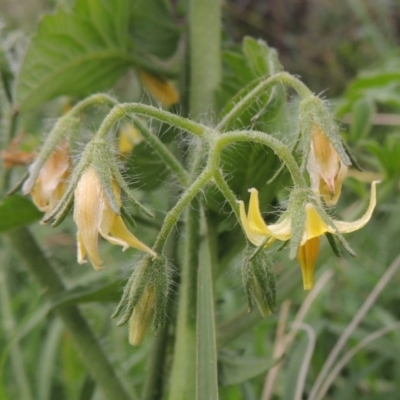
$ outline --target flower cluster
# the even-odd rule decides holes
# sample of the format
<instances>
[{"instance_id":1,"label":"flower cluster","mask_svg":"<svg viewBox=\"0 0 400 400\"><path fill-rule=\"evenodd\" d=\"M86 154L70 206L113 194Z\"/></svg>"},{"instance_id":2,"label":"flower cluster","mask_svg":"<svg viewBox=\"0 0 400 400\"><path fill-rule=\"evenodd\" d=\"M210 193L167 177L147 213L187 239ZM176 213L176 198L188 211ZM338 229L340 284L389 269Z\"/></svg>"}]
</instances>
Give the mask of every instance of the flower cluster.
<instances>
[{"instance_id":1,"label":"flower cluster","mask_svg":"<svg viewBox=\"0 0 400 400\"><path fill-rule=\"evenodd\" d=\"M63 218L65 213L69 208L69 203L74 203L73 217L78 229L77 236L77 259L79 264L86 263L86 256L95 269L100 270L103 264L98 251L98 239L99 235L111 243L122 247L124 252L129 246L150 254L154 259L158 255L129 231L121 216L121 185L128 190L114 162L112 153L108 148L107 142L95 140L88 144L79 164L72 174L72 163L70 155L68 142L64 141L53 150L42 164L35 175L30 177L34 179L34 185L29 186L31 178L24 183L23 190L25 194L30 194L36 206L45 213L43 221L47 221L59 215ZM31 176L34 169L30 168Z\"/></svg>"}]
</instances>

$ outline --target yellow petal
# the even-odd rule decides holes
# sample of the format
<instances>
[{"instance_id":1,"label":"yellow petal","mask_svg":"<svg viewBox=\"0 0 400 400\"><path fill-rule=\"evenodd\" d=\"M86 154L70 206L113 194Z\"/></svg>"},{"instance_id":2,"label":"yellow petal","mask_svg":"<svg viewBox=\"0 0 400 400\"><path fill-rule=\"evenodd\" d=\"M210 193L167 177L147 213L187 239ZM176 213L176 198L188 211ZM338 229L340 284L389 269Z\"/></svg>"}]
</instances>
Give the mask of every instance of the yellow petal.
<instances>
[{"instance_id":1,"label":"yellow petal","mask_svg":"<svg viewBox=\"0 0 400 400\"><path fill-rule=\"evenodd\" d=\"M301 245L303 245L308 241L313 238L320 236L328 232L334 233L336 231L332 227L328 226L323 220L313 204L307 203L305 208L306 210L306 219L305 224L302 241L301 240Z\"/></svg>"},{"instance_id":2,"label":"yellow petal","mask_svg":"<svg viewBox=\"0 0 400 400\"><path fill-rule=\"evenodd\" d=\"M110 231L110 235L101 235L112 244L122 245L124 252L129 246L145 252L146 252L154 257L157 257L157 253L156 253L133 235L127 228L124 223L120 216L116 216L116 217Z\"/></svg>"},{"instance_id":3,"label":"yellow petal","mask_svg":"<svg viewBox=\"0 0 400 400\"><path fill-rule=\"evenodd\" d=\"M335 177L338 175L340 158L329 139L319 125L314 123L312 126L311 140L310 144L311 146L308 160L307 161L307 169L311 175L311 179L314 183L316 179L317 174L325 183L329 189L329 191L333 194L335 190Z\"/></svg>"},{"instance_id":4,"label":"yellow petal","mask_svg":"<svg viewBox=\"0 0 400 400\"><path fill-rule=\"evenodd\" d=\"M333 195L330 191L329 188L325 182L321 179L319 190L321 195L328 206L335 206L340 196L343 182L347 175L348 167L340 161L340 168L338 174L335 178L334 186L334 190Z\"/></svg>"},{"instance_id":5,"label":"yellow petal","mask_svg":"<svg viewBox=\"0 0 400 400\"><path fill-rule=\"evenodd\" d=\"M262 234L269 236L273 236L272 232L268 228L261 214L259 206L259 202L258 191L254 188L249 189L250 195L249 207L248 212L248 222L251 228L252 229Z\"/></svg>"},{"instance_id":6,"label":"yellow petal","mask_svg":"<svg viewBox=\"0 0 400 400\"><path fill-rule=\"evenodd\" d=\"M129 343L132 345L138 345L142 342L147 331L152 321L154 315L155 303L155 291L153 287L148 287L143 294L138 303L135 307L129 321Z\"/></svg>"},{"instance_id":7,"label":"yellow petal","mask_svg":"<svg viewBox=\"0 0 400 400\"><path fill-rule=\"evenodd\" d=\"M145 87L151 95L165 107L169 107L174 104L179 102L179 93L176 88L172 81L166 80L162 80L151 74L143 71L140 71L138 74L140 79Z\"/></svg>"},{"instance_id":8,"label":"yellow petal","mask_svg":"<svg viewBox=\"0 0 400 400\"><path fill-rule=\"evenodd\" d=\"M238 201L239 205L240 215L241 222L244 230L249 241L258 247L259 246L263 243L268 236L251 226L250 225L245 211L245 207L243 201Z\"/></svg>"},{"instance_id":9,"label":"yellow petal","mask_svg":"<svg viewBox=\"0 0 400 400\"><path fill-rule=\"evenodd\" d=\"M120 129L119 136L118 147L118 151L122 154L129 154L133 150L134 146L140 143L143 139L139 131L130 123L123 123Z\"/></svg>"},{"instance_id":10,"label":"yellow petal","mask_svg":"<svg viewBox=\"0 0 400 400\"><path fill-rule=\"evenodd\" d=\"M90 166L82 175L75 190L74 214L73 218L78 228L78 260L81 264L86 253L90 261L93 265L95 269L100 269L102 264L98 252L98 228L100 224L104 201L104 194L102 193L101 186L98 176L94 168Z\"/></svg>"},{"instance_id":11,"label":"yellow petal","mask_svg":"<svg viewBox=\"0 0 400 400\"><path fill-rule=\"evenodd\" d=\"M300 246L298 252L298 259L301 267L303 283L304 290L309 290L313 288L314 271L319 249L320 237L318 236L306 241L304 245Z\"/></svg>"},{"instance_id":12,"label":"yellow petal","mask_svg":"<svg viewBox=\"0 0 400 400\"><path fill-rule=\"evenodd\" d=\"M360 229L367 224L371 217L374 209L376 205L376 184L381 182L379 181L374 181L371 185L371 193L370 198L369 205L364 215L359 219L353 222L338 221L334 221L336 227L339 232L344 233L349 233Z\"/></svg>"},{"instance_id":13,"label":"yellow petal","mask_svg":"<svg viewBox=\"0 0 400 400\"><path fill-rule=\"evenodd\" d=\"M259 206L259 202L258 191L254 188L249 189L250 194L250 198L248 214L248 223L250 227L254 232L254 233L258 233L266 236L270 236L281 241L285 241L289 239L291 235L291 226L289 218L285 218L280 222L275 224L267 225L263 219L260 210Z\"/></svg>"}]
</instances>

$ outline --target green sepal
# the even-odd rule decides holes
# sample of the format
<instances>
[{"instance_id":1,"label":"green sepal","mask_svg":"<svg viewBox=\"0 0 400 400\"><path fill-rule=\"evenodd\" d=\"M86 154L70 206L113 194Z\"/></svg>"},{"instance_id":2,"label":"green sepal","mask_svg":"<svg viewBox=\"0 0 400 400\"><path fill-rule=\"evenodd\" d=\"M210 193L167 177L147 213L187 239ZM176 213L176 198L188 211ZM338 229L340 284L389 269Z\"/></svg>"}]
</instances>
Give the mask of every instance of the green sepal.
<instances>
[{"instance_id":1,"label":"green sepal","mask_svg":"<svg viewBox=\"0 0 400 400\"><path fill-rule=\"evenodd\" d=\"M124 311L117 325L120 326L126 324L132 315L135 308L144 294L149 288L153 288L155 292L155 301L153 327L155 331L164 324L166 307L170 285L170 274L167 260L165 256L159 255L154 261L150 255L145 255L142 259L139 264L130 277L125 287L120 301L112 317L116 319L123 309Z\"/></svg>"},{"instance_id":2,"label":"green sepal","mask_svg":"<svg viewBox=\"0 0 400 400\"><path fill-rule=\"evenodd\" d=\"M166 312L166 308L170 286L170 275L167 260L165 256L161 255L155 260L153 268L154 268L153 283L155 289L156 299L155 310L153 324L153 330L156 331L164 325Z\"/></svg>"},{"instance_id":3,"label":"green sepal","mask_svg":"<svg viewBox=\"0 0 400 400\"><path fill-rule=\"evenodd\" d=\"M116 215L120 215L120 204L117 199L113 186L113 181L112 166L114 162L114 157L111 150L110 146L105 139L94 139L92 142L94 146L92 157L92 163L98 175L105 195L112 210Z\"/></svg>"},{"instance_id":4,"label":"green sepal","mask_svg":"<svg viewBox=\"0 0 400 400\"><path fill-rule=\"evenodd\" d=\"M136 228L136 223L134 219L125 207L122 205L120 210L121 212L121 214L124 220L126 220L128 223L132 228Z\"/></svg>"},{"instance_id":5,"label":"green sepal","mask_svg":"<svg viewBox=\"0 0 400 400\"><path fill-rule=\"evenodd\" d=\"M325 223L335 229L335 239L337 239L343 247L348 253L350 255L354 257L357 255L343 236L337 229L334 223L334 222L326 212L322 206L316 202L314 204L316 207L319 214Z\"/></svg>"},{"instance_id":6,"label":"green sepal","mask_svg":"<svg viewBox=\"0 0 400 400\"><path fill-rule=\"evenodd\" d=\"M288 211L286 211L290 214L291 224L291 228L290 249L289 256L292 260L297 256L298 250L303 236L304 228L306 221L306 214L305 210L306 204L313 197L312 193L310 189L298 188L294 188L290 195Z\"/></svg>"},{"instance_id":7,"label":"green sepal","mask_svg":"<svg viewBox=\"0 0 400 400\"><path fill-rule=\"evenodd\" d=\"M135 307L142 296L152 276L152 265L153 263L151 255L145 255L137 267L134 271L125 288L120 302L116 310L112 316L114 319L124 308L124 312L117 324L119 326L126 324L131 316Z\"/></svg>"},{"instance_id":8,"label":"green sepal","mask_svg":"<svg viewBox=\"0 0 400 400\"><path fill-rule=\"evenodd\" d=\"M244 252L242 267L242 279L249 308L250 311L254 303L256 303L262 316L265 317L269 315L275 309L276 303L276 281L271 260L264 251L259 252L254 256L254 249L248 246Z\"/></svg>"},{"instance_id":9,"label":"green sepal","mask_svg":"<svg viewBox=\"0 0 400 400\"><path fill-rule=\"evenodd\" d=\"M340 250L338 246L337 240L334 235L328 232L326 232L325 235L326 236L334 254L338 257L342 257L341 256Z\"/></svg>"}]
</instances>

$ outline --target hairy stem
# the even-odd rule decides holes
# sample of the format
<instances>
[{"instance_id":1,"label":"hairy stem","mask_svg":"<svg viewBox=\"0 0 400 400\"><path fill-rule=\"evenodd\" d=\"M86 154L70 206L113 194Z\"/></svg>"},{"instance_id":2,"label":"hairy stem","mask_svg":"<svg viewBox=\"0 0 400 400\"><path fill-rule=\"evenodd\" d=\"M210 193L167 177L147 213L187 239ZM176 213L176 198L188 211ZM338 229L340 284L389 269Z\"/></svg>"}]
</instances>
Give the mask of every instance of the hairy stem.
<instances>
[{"instance_id":1,"label":"hairy stem","mask_svg":"<svg viewBox=\"0 0 400 400\"><path fill-rule=\"evenodd\" d=\"M155 107L138 103L123 103L115 106L109 113L103 121L98 131L97 136L99 138L104 138L109 132L117 121L129 115L141 115L156 119L169 125L183 130L197 136L202 136L204 133L205 127L190 120Z\"/></svg>"},{"instance_id":2,"label":"hairy stem","mask_svg":"<svg viewBox=\"0 0 400 400\"><path fill-rule=\"evenodd\" d=\"M235 131L226 133L216 139L216 156L219 156L219 153L222 152L223 148L233 143L243 141L260 143L272 149L275 154L282 160L288 169L295 185L299 187L306 187L306 183L297 163L288 148L280 141L265 133L256 131Z\"/></svg>"},{"instance_id":3,"label":"hairy stem","mask_svg":"<svg viewBox=\"0 0 400 400\"><path fill-rule=\"evenodd\" d=\"M183 193L181 197L173 208L168 212L166 216L162 227L158 235L155 243L153 248L156 253L161 253L167 239L173 227L175 226L179 219L181 214L186 206L190 203L202 188L213 176L213 171L207 168L197 177L197 178L187 190Z\"/></svg>"},{"instance_id":4,"label":"hairy stem","mask_svg":"<svg viewBox=\"0 0 400 400\"><path fill-rule=\"evenodd\" d=\"M232 122L239 118L242 113L247 110L256 99L271 86L278 84L283 84L293 88L303 98L310 96L313 93L298 79L286 72L280 72L267 78L261 82L238 102L224 117L219 123L215 129L219 131L223 131L227 129Z\"/></svg>"}]
</instances>

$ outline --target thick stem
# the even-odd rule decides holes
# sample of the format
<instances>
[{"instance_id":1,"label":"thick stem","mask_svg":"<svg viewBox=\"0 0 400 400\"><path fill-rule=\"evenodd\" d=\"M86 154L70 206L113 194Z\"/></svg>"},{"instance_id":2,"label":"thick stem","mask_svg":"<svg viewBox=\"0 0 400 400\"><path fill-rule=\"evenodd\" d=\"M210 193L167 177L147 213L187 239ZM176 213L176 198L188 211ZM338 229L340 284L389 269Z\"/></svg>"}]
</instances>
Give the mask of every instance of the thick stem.
<instances>
[{"instance_id":1,"label":"thick stem","mask_svg":"<svg viewBox=\"0 0 400 400\"><path fill-rule=\"evenodd\" d=\"M219 157L219 154L222 152L223 148L233 143L243 141L260 143L271 148L278 157L284 162L290 173L294 184L299 187L307 187L306 183L297 163L287 147L281 142L270 135L262 132L254 131L235 131L224 134L216 139L215 157Z\"/></svg>"},{"instance_id":2,"label":"thick stem","mask_svg":"<svg viewBox=\"0 0 400 400\"><path fill-rule=\"evenodd\" d=\"M109 113L103 121L98 131L97 136L99 138L104 138L112 128L115 123L126 116L132 115L144 115L144 116L156 119L169 125L183 130L197 136L202 136L204 133L205 127L190 120L155 107L138 103L123 103L115 106Z\"/></svg>"},{"instance_id":3,"label":"thick stem","mask_svg":"<svg viewBox=\"0 0 400 400\"><path fill-rule=\"evenodd\" d=\"M64 305L54 309L55 314L59 316L66 326L72 338L76 348L81 357L84 364L102 390L106 398L112 400L116 399L127 400L133 400L124 387L117 374L115 369L110 362L88 324L77 307ZM30 233L25 227L8 233L8 237L17 254L22 260L33 274L41 286L50 301L54 300L61 293L65 291L64 285L60 278L55 271L53 267L43 253Z\"/></svg>"},{"instance_id":4,"label":"thick stem","mask_svg":"<svg viewBox=\"0 0 400 400\"><path fill-rule=\"evenodd\" d=\"M292 87L303 99L313 94L300 80L286 72L281 72L269 77L260 83L237 103L225 116L219 123L216 128L217 131L223 131L227 129L232 122L239 118L242 113L249 108L254 101L271 86L278 84L283 84Z\"/></svg>"},{"instance_id":5,"label":"thick stem","mask_svg":"<svg viewBox=\"0 0 400 400\"><path fill-rule=\"evenodd\" d=\"M221 0L190 0L189 4L190 54L190 112L192 118L197 119L202 115L212 115L214 101L214 94L219 85L221 77Z\"/></svg>"},{"instance_id":6,"label":"thick stem","mask_svg":"<svg viewBox=\"0 0 400 400\"><path fill-rule=\"evenodd\" d=\"M187 211L186 218L186 236L184 257L184 261L182 265L180 286L179 291L179 301L173 364L170 379L170 390L168 396L168 400L184 400L196 398L196 315L197 293L197 274L199 255L200 227L200 220L199 201L194 199Z\"/></svg>"}]
</instances>

